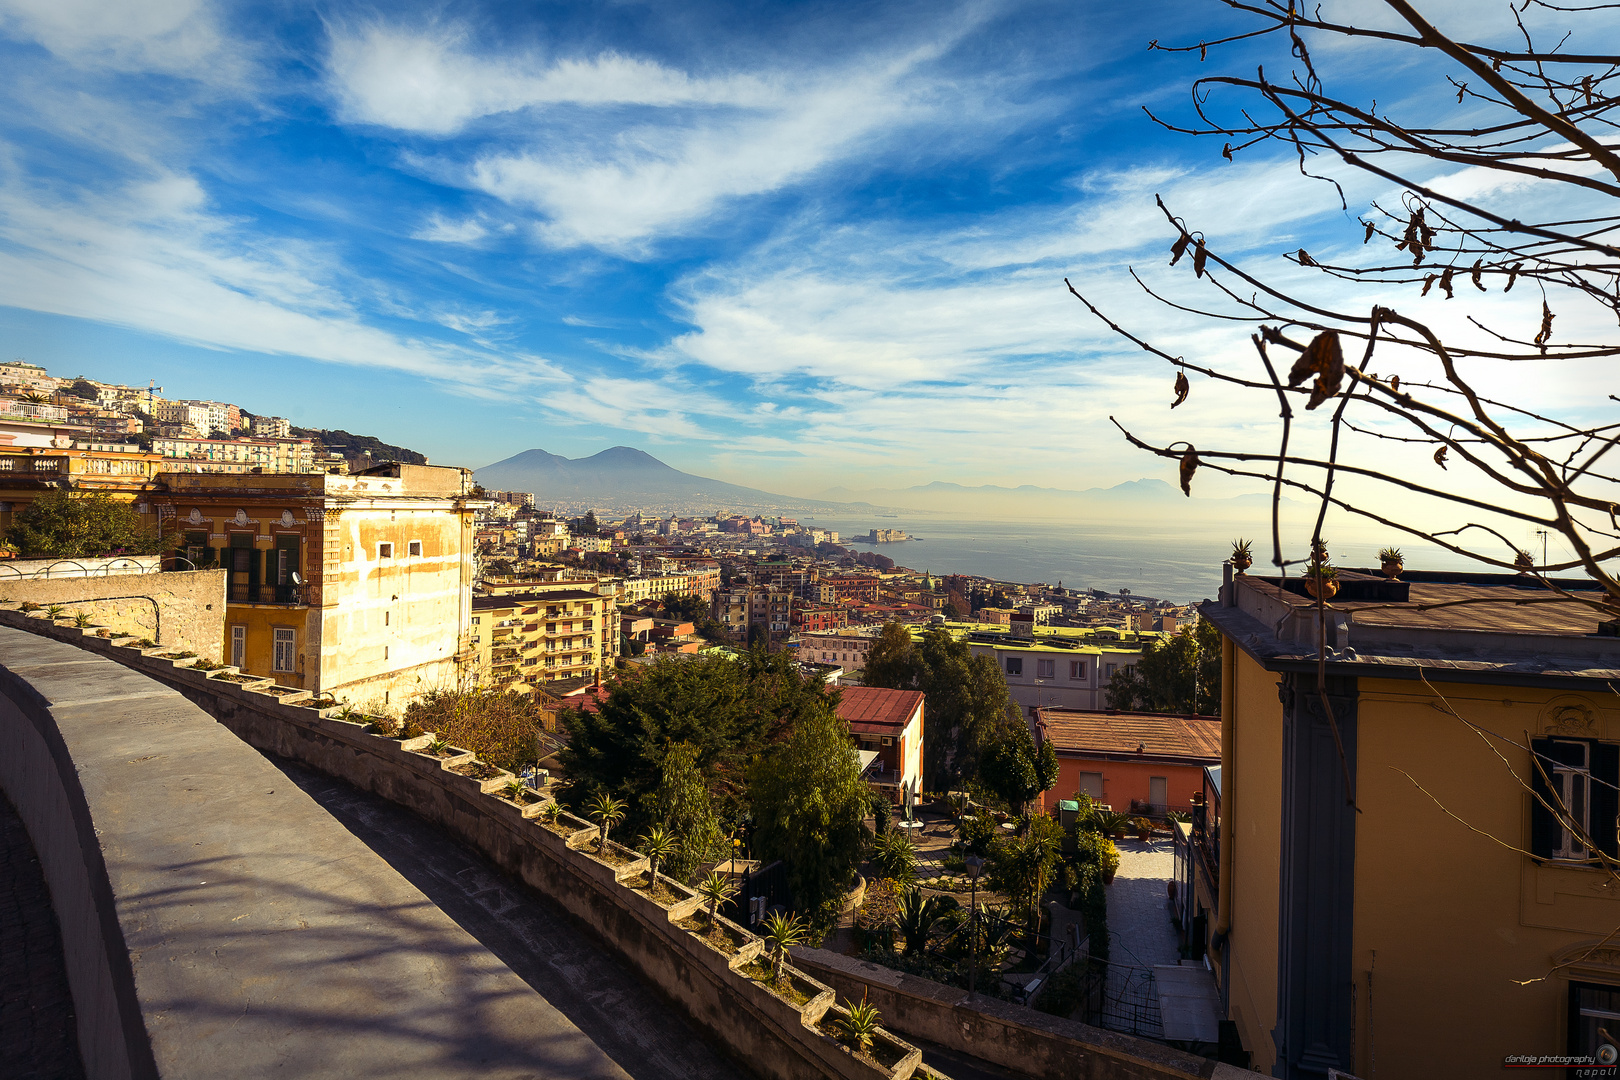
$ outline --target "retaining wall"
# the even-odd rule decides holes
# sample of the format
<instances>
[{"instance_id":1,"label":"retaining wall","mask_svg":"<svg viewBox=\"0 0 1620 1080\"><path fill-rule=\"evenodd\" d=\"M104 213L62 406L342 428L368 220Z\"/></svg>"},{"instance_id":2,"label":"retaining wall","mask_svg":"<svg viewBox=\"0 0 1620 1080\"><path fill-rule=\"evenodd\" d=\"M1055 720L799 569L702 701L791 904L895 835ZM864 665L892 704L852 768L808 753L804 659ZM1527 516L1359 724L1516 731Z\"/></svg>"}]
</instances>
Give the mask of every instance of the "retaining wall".
<instances>
[{"instance_id":1,"label":"retaining wall","mask_svg":"<svg viewBox=\"0 0 1620 1080\"><path fill-rule=\"evenodd\" d=\"M991 998L968 995L966 991L844 955L819 949L795 948L790 952L798 966L828 985L846 999L866 998L876 1005L890 1028L904 1035L982 1059L1042 1080L1239 1080L1253 1073L1182 1052L1151 1041L1127 1036Z\"/></svg>"},{"instance_id":2,"label":"retaining wall","mask_svg":"<svg viewBox=\"0 0 1620 1080\"><path fill-rule=\"evenodd\" d=\"M65 577L14 578L0 575L0 602L63 606L69 615L86 614L97 626L138 638L146 638L170 649L194 652L216 663L222 659L226 605L226 571L222 569L160 573L154 569L149 572Z\"/></svg>"},{"instance_id":3,"label":"retaining wall","mask_svg":"<svg viewBox=\"0 0 1620 1080\"><path fill-rule=\"evenodd\" d=\"M428 735L404 741L368 732L360 720L342 719L339 709L311 707L309 692L274 688L268 680L231 681L242 676L229 667L209 672L190 670L196 658L168 659L125 638L109 639L5 605L0 607L0 624L31 630L115 659L179 692L249 745L293 759L406 807L457 836L561 906L598 935L739 1060L766 1080L901 1080L939 1076L921 1065L921 1051L886 1030L878 1031L871 1054L856 1054L826 1031L842 1014L831 988L790 967L791 993L781 993L741 971L762 952L762 940L725 919L718 920L735 953L678 924L689 919L702 903L689 889L663 878L675 901L663 904L624 882L644 878L647 860L612 842L602 857L594 852L594 826L564 814L556 831L539 820L549 796L521 806L498 795L510 774L479 780L451 771L474 760L470 754L433 755Z\"/></svg>"}]
</instances>

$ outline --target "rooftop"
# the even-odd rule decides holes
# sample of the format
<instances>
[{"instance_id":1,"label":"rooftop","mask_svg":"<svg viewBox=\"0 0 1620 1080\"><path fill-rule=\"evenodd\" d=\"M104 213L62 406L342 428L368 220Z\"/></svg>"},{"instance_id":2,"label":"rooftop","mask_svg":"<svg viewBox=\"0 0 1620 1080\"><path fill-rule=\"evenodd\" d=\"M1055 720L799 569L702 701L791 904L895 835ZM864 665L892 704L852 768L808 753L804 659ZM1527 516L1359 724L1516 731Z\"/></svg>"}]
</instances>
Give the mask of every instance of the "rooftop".
<instances>
[{"instance_id":1,"label":"rooftop","mask_svg":"<svg viewBox=\"0 0 1620 1080\"><path fill-rule=\"evenodd\" d=\"M1379 674L1416 678L1426 668L1488 681L1543 682L1585 678L1620 679L1620 638L1606 624L1605 613L1585 602L1603 598L1588 579L1555 579L1553 584L1571 595L1563 597L1529 575L1406 571L1400 581L1387 581L1371 571L1339 569L1340 593L1326 604L1325 655L1334 675ZM1304 593L1301 580L1238 575L1222 588L1221 600L1206 602L1200 611L1251 656L1274 671L1316 666L1319 635L1315 600Z\"/></svg>"},{"instance_id":2,"label":"rooftop","mask_svg":"<svg viewBox=\"0 0 1620 1080\"><path fill-rule=\"evenodd\" d=\"M1059 753L1121 755L1156 761L1182 761L1198 764L1217 763L1221 757L1221 722L1219 718L1168 714L1094 712L1042 707L1037 712L1037 725Z\"/></svg>"},{"instance_id":3,"label":"rooftop","mask_svg":"<svg viewBox=\"0 0 1620 1080\"><path fill-rule=\"evenodd\" d=\"M907 691L873 687L851 686L843 689L837 712L850 726L851 732L873 734L894 734L905 727L911 717L923 707L924 695L921 691Z\"/></svg>"}]
</instances>

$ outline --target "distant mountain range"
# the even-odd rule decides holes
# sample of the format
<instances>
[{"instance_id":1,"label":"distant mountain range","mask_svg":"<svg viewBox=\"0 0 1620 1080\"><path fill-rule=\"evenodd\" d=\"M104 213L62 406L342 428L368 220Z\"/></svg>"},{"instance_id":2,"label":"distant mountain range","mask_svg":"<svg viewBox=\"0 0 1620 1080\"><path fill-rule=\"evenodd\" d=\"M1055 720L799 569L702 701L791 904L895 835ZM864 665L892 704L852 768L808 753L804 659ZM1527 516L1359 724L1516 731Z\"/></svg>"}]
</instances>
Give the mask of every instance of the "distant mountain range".
<instances>
[{"instance_id":1,"label":"distant mountain range","mask_svg":"<svg viewBox=\"0 0 1620 1080\"><path fill-rule=\"evenodd\" d=\"M533 492L538 504L614 510L635 510L707 514L722 510L754 513L770 511L834 510L842 508L830 502L781 495L681 472L639 449L619 445L586 458L570 459L534 448L474 471L474 480L488 489Z\"/></svg>"},{"instance_id":2,"label":"distant mountain range","mask_svg":"<svg viewBox=\"0 0 1620 1080\"><path fill-rule=\"evenodd\" d=\"M1145 518L1223 515L1267 503L1268 495L1250 495L1229 499L1186 499L1177 488L1159 479L1138 479L1110 487L1075 490L1039 487L967 486L943 481L901 489L852 490L837 486L812 499L777 494L683 472L638 449L619 445L585 458L571 459L534 448L474 471L475 481L488 489L533 492L537 505L582 512L586 509L706 515L718 512L863 515L886 509L910 509L948 514L1008 517L1088 517L1100 513L1135 515Z\"/></svg>"}]
</instances>

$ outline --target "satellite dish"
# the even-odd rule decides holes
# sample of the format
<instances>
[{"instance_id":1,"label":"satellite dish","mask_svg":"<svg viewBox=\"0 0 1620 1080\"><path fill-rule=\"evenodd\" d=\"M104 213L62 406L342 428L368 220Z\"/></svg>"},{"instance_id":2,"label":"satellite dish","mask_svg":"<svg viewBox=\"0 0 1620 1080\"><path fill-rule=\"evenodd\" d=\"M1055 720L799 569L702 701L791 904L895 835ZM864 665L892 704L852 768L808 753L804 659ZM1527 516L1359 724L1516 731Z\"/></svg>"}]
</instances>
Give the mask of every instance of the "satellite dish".
<instances>
[{"instance_id":1,"label":"satellite dish","mask_svg":"<svg viewBox=\"0 0 1620 1080\"><path fill-rule=\"evenodd\" d=\"M303 584L301 577L296 571L291 574L291 583L296 586L299 586Z\"/></svg>"}]
</instances>

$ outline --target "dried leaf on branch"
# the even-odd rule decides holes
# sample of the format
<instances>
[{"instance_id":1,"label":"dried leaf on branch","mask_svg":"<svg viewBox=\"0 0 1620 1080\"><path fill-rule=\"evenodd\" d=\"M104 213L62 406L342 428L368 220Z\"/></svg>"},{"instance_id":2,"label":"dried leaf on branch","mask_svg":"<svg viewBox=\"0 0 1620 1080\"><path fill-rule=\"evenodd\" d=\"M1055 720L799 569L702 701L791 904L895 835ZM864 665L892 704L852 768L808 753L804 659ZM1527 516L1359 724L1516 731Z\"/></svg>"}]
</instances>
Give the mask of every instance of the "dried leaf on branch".
<instances>
[{"instance_id":1,"label":"dried leaf on branch","mask_svg":"<svg viewBox=\"0 0 1620 1080\"><path fill-rule=\"evenodd\" d=\"M1329 329L1317 335L1297 359L1289 372L1288 383L1290 387L1298 386L1311 376L1316 375L1306 410L1314 410L1324 401L1338 394L1344 375L1344 361L1338 333Z\"/></svg>"},{"instance_id":2,"label":"dried leaf on branch","mask_svg":"<svg viewBox=\"0 0 1620 1080\"><path fill-rule=\"evenodd\" d=\"M1443 470L1447 468L1446 461L1447 463L1448 447L1442 444L1434 453L1433 458L1435 464L1439 465Z\"/></svg>"},{"instance_id":3,"label":"dried leaf on branch","mask_svg":"<svg viewBox=\"0 0 1620 1080\"><path fill-rule=\"evenodd\" d=\"M1190 483L1200 463L1195 448L1189 444L1188 448L1180 460L1179 474L1181 488L1186 496L1190 497Z\"/></svg>"},{"instance_id":4,"label":"dried leaf on branch","mask_svg":"<svg viewBox=\"0 0 1620 1080\"><path fill-rule=\"evenodd\" d=\"M1541 354L1545 355L1547 345L1550 341L1552 332L1552 324L1555 317L1544 298L1542 318L1540 329L1534 340L1534 344L1540 347Z\"/></svg>"},{"instance_id":5,"label":"dried leaf on branch","mask_svg":"<svg viewBox=\"0 0 1620 1080\"><path fill-rule=\"evenodd\" d=\"M1174 386L1175 398L1171 406L1172 409L1178 406L1186 400L1190 391L1190 384L1184 371L1178 371Z\"/></svg>"},{"instance_id":6,"label":"dried leaf on branch","mask_svg":"<svg viewBox=\"0 0 1620 1080\"><path fill-rule=\"evenodd\" d=\"M1182 232L1172 247L1171 252L1172 257L1168 265L1175 266L1183 256L1187 247L1191 240L1189 234Z\"/></svg>"},{"instance_id":7,"label":"dried leaf on branch","mask_svg":"<svg viewBox=\"0 0 1620 1080\"><path fill-rule=\"evenodd\" d=\"M1204 275L1207 253L1203 239L1197 239L1193 259L1193 266L1196 276L1200 278Z\"/></svg>"},{"instance_id":8,"label":"dried leaf on branch","mask_svg":"<svg viewBox=\"0 0 1620 1080\"><path fill-rule=\"evenodd\" d=\"M1447 300L1453 298L1454 294L1452 282L1454 271L1452 267L1447 267L1443 272L1439 280L1439 287L1445 292Z\"/></svg>"}]
</instances>

